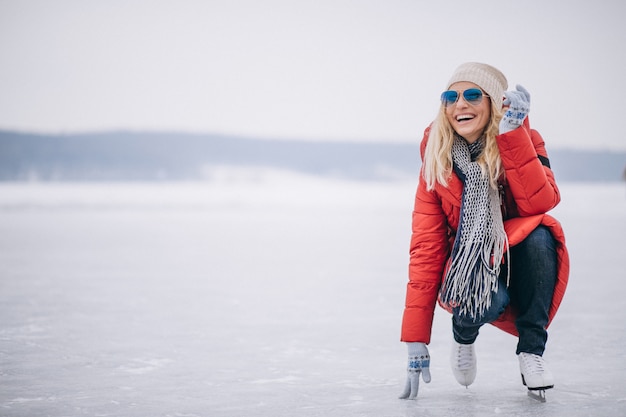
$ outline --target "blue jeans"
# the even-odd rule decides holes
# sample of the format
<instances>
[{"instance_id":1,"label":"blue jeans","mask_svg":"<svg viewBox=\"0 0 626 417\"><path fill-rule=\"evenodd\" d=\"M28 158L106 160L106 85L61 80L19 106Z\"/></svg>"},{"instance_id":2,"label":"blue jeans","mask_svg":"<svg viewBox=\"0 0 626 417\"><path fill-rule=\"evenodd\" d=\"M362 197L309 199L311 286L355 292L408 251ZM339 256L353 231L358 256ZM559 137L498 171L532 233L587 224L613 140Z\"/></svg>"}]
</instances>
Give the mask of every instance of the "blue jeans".
<instances>
[{"instance_id":1,"label":"blue jeans","mask_svg":"<svg viewBox=\"0 0 626 417\"><path fill-rule=\"evenodd\" d=\"M509 250L510 284L507 289L506 282L507 265L502 266L498 282L498 289L492 295L492 303L482 316L475 318L459 314L459 308L454 308L452 318L454 339L461 344L472 344L478 336L480 327L485 324L495 321L504 311L509 302L518 314L515 324L519 334L519 338L516 353L524 352L542 355L547 341L547 332L545 328L548 323L548 314L552 299L557 276L557 266L556 243L549 230L543 226L538 226L526 239Z\"/></svg>"}]
</instances>

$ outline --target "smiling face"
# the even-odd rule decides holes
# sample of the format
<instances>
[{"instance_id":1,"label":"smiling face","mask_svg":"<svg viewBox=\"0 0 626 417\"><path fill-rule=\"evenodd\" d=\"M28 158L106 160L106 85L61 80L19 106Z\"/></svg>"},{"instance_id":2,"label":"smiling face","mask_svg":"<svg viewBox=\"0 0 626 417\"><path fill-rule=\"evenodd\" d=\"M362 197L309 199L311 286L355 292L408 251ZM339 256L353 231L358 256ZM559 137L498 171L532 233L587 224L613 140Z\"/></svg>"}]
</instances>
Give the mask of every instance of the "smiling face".
<instances>
[{"instance_id":1,"label":"smiling face","mask_svg":"<svg viewBox=\"0 0 626 417\"><path fill-rule=\"evenodd\" d=\"M461 93L456 103L452 104L445 108L446 116L450 124L456 133L465 139L468 143L472 143L480 138L490 120L491 110L491 99L485 96L479 104L474 105L467 103L463 97L462 92L470 88L479 88L476 84L464 81L452 84L449 89L457 91Z\"/></svg>"}]
</instances>

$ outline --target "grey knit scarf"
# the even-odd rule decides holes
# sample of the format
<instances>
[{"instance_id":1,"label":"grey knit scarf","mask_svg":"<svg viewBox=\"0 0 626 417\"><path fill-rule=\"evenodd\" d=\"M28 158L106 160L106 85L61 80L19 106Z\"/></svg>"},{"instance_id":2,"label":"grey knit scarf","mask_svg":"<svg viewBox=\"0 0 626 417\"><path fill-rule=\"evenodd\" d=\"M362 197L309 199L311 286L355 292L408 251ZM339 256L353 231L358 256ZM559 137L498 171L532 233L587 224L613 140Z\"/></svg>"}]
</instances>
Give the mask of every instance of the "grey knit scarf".
<instances>
[{"instance_id":1,"label":"grey knit scarf","mask_svg":"<svg viewBox=\"0 0 626 417\"><path fill-rule=\"evenodd\" d=\"M441 299L443 303L460 309L460 313L477 320L491 305L492 292L496 291L501 261L508 244L508 240L504 229L500 203L499 192L491 187L487 176L483 174L479 165L474 160L484 147L483 138L469 146L465 140L456 135L452 149L452 154L455 170L464 184L459 225L451 254L451 258L441 291Z\"/></svg>"}]
</instances>

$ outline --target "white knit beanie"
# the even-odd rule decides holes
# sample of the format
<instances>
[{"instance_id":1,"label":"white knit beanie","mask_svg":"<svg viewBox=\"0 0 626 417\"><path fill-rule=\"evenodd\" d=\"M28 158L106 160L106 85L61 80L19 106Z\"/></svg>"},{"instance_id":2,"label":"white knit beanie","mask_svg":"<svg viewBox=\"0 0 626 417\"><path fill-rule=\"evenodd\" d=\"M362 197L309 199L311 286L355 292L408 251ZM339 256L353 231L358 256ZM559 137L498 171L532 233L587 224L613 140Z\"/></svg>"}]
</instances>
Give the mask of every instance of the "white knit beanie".
<instances>
[{"instance_id":1,"label":"white knit beanie","mask_svg":"<svg viewBox=\"0 0 626 417\"><path fill-rule=\"evenodd\" d=\"M469 62L461 65L456 69L448 83L448 88L454 83L462 81L471 82L477 85L490 96L493 105L498 109L502 107L502 101L504 93L508 87L507 80L503 73L494 67L483 63Z\"/></svg>"}]
</instances>

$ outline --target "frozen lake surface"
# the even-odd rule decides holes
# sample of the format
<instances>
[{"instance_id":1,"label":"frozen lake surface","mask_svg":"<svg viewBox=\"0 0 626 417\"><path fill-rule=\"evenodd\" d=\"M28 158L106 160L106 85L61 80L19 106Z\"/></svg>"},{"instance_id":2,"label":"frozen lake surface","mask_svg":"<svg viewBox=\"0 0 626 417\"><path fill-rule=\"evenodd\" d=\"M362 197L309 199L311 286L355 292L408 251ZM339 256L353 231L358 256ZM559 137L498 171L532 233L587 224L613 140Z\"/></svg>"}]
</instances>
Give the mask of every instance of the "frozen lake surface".
<instances>
[{"instance_id":1,"label":"frozen lake surface","mask_svg":"<svg viewBox=\"0 0 626 417\"><path fill-rule=\"evenodd\" d=\"M626 416L626 311L623 307L626 273L622 261L626 255L626 188L621 184L561 184L563 201L554 213L565 226L572 262L570 286L550 332L546 358L558 382L544 405L528 398L519 375L514 338L486 325L477 341L478 377L469 390L455 383L448 362L451 335L449 314L438 308L430 347L432 383L421 385L417 401L397 400L405 381L406 347L398 341L407 272L413 182L353 183L254 171L223 171L214 182L134 184L0 184L0 416L378 416Z\"/></svg>"}]
</instances>

